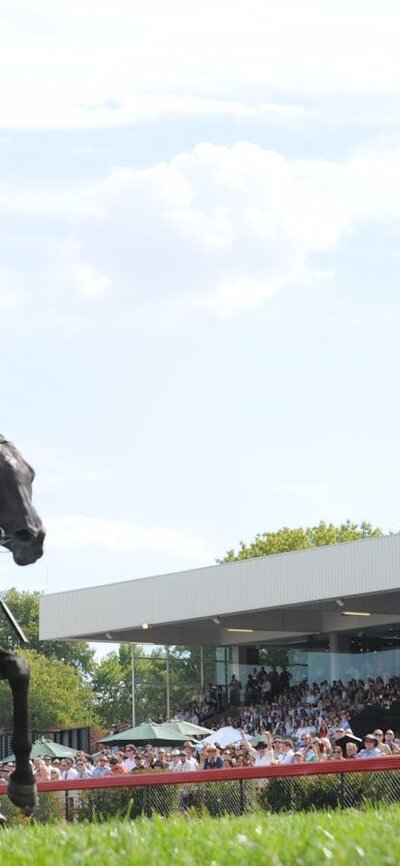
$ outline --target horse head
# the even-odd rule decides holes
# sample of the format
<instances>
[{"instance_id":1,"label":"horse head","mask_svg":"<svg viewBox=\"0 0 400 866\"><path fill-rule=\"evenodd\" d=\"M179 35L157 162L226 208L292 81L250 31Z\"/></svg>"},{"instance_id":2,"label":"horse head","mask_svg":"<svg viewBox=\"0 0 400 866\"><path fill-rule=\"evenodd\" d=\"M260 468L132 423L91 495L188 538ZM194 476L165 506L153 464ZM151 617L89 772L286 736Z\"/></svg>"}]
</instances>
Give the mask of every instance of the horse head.
<instances>
[{"instance_id":1,"label":"horse head","mask_svg":"<svg viewBox=\"0 0 400 866\"><path fill-rule=\"evenodd\" d=\"M34 471L23 458L12 443L0 435L0 544L11 551L16 564L23 566L33 563L42 556L45 531L41 520L34 508L31 501Z\"/></svg>"}]
</instances>

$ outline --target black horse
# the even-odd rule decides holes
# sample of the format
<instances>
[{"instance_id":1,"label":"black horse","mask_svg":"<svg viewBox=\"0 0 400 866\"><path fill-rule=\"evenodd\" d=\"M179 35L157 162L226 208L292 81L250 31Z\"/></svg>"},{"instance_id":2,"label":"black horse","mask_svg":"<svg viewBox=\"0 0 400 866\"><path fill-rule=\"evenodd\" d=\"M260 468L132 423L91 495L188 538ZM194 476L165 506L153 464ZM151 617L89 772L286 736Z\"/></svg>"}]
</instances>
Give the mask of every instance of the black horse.
<instances>
[{"instance_id":1,"label":"black horse","mask_svg":"<svg viewBox=\"0 0 400 866\"><path fill-rule=\"evenodd\" d=\"M42 556L45 531L41 521L31 503L32 486L34 471L21 456L13 444L0 435L0 544L9 549L18 565L27 565L33 563ZM11 688L13 700L13 731L12 746L16 760L16 768L9 780L8 789L8 796L16 805L25 808L31 808L35 805L37 798L35 783L29 758L32 744L29 730L28 715L28 699L29 669L25 660L12 653L0 649L0 679L7 679Z\"/></svg>"}]
</instances>

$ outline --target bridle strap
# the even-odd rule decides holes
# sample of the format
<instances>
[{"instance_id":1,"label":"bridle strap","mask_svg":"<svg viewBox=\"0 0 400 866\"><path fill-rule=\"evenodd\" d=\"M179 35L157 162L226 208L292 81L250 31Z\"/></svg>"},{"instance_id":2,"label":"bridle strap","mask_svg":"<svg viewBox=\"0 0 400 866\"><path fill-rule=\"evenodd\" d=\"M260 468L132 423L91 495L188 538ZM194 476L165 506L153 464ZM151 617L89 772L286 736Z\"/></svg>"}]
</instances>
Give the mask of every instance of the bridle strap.
<instances>
[{"instance_id":1,"label":"bridle strap","mask_svg":"<svg viewBox=\"0 0 400 866\"><path fill-rule=\"evenodd\" d=\"M0 525L0 546L7 544L10 540L10 539L6 534L3 528Z\"/></svg>"}]
</instances>

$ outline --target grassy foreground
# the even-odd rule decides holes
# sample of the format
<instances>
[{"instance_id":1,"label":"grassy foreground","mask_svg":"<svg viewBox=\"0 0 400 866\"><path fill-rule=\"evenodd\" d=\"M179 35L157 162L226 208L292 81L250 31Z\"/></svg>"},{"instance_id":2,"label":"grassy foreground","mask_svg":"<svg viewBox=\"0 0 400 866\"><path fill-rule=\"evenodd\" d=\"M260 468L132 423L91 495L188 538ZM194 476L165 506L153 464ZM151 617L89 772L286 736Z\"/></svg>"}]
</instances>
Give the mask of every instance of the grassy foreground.
<instances>
[{"instance_id":1,"label":"grassy foreground","mask_svg":"<svg viewBox=\"0 0 400 866\"><path fill-rule=\"evenodd\" d=\"M108 824L41 826L24 826L3 831L0 835L0 866L108 866L190 866L200 864L211 866L305 866L329 865L336 866L397 866L400 862L400 805L389 808L359 812L270 815L261 814L236 818L176 818L113 822Z\"/></svg>"}]
</instances>

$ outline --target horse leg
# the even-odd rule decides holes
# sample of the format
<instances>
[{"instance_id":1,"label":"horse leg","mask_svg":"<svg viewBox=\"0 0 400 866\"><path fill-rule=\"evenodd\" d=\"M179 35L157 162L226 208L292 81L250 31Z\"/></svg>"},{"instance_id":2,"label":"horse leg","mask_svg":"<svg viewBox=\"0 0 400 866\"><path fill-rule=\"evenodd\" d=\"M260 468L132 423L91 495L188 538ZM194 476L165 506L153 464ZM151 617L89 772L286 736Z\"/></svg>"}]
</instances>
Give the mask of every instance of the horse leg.
<instances>
[{"instance_id":1,"label":"horse leg","mask_svg":"<svg viewBox=\"0 0 400 866\"><path fill-rule=\"evenodd\" d=\"M37 801L37 791L30 762L31 740L28 724L28 699L29 669L27 663L22 657L0 650L0 679L7 679L12 690L13 704L13 726L12 747L15 755L16 763L15 771L10 776L8 786L8 796L13 803L22 808L33 808Z\"/></svg>"}]
</instances>

